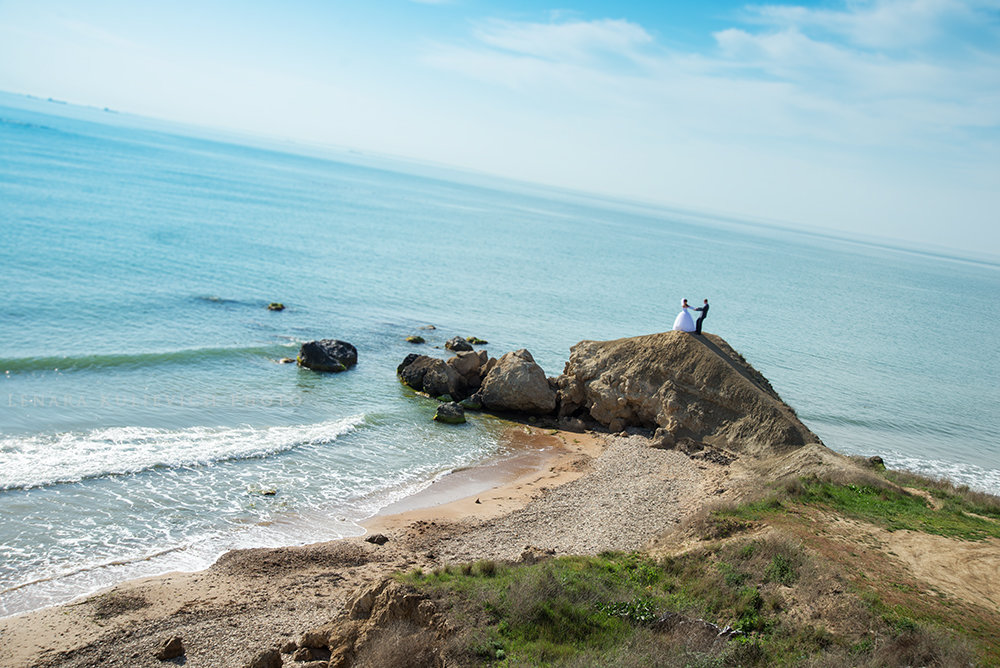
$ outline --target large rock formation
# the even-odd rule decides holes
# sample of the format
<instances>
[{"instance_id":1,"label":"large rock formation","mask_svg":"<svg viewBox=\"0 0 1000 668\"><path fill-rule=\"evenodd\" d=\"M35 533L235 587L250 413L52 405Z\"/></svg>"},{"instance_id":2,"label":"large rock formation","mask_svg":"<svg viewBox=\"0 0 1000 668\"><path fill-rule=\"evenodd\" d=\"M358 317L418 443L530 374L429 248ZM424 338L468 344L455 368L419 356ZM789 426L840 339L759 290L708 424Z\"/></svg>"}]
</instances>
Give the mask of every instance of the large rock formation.
<instances>
[{"instance_id":1,"label":"large rock formation","mask_svg":"<svg viewBox=\"0 0 1000 668\"><path fill-rule=\"evenodd\" d=\"M545 376L544 372L527 350L521 349L501 356L483 380L482 388L477 395L484 407L489 410L512 411L536 414L548 414L554 412L556 405L556 395Z\"/></svg>"},{"instance_id":2,"label":"large rock formation","mask_svg":"<svg viewBox=\"0 0 1000 668\"><path fill-rule=\"evenodd\" d=\"M573 346L564 373L557 380L560 416L590 417L615 432L631 425L655 429L664 440L686 439L755 454L768 454L820 441L782 400L763 376L753 368L721 338L714 335L695 336L683 332L671 332L609 341L583 341Z\"/></svg>"}]
</instances>

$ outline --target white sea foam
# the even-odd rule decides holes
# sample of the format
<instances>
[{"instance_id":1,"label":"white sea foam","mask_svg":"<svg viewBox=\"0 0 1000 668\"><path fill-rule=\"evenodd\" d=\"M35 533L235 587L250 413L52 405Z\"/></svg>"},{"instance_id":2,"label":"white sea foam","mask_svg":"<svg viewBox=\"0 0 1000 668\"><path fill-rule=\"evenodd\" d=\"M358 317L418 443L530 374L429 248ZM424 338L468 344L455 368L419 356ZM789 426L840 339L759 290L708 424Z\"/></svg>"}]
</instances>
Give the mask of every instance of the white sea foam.
<instances>
[{"instance_id":1,"label":"white sea foam","mask_svg":"<svg viewBox=\"0 0 1000 668\"><path fill-rule=\"evenodd\" d=\"M329 443L357 428L364 420L363 414L332 421L304 425L257 428L249 426L231 427L195 427L173 430L144 427L113 427L87 431L0 438L0 490L36 487L109 475L133 473L160 467L190 467L226 460L257 458L292 449L299 446Z\"/></svg>"}]
</instances>

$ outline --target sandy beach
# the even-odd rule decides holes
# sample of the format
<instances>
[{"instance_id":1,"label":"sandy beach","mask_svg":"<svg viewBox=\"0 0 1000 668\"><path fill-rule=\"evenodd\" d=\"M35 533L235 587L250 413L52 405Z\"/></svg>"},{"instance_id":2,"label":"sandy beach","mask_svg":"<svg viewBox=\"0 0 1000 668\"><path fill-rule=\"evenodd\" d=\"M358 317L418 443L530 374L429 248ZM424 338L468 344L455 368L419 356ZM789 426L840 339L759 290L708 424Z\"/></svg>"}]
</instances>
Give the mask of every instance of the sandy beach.
<instances>
[{"instance_id":1,"label":"sandy beach","mask_svg":"<svg viewBox=\"0 0 1000 668\"><path fill-rule=\"evenodd\" d=\"M154 650L172 635L183 637L188 666L243 666L261 646L279 646L335 616L349 595L358 587L394 572L485 558L516 559L527 549L574 555L609 549L639 549L699 507L706 498L725 495L726 467L690 458L680 452L652 449L641 436L627 438L550 430L512 423L509 433L513 453L492 464L456 471L414 495L388 507L365 523L369 535L382 532L390 541L379 547L360 537L298 547L231 551L204 572L170 574L128 582L80 601L0 620L0 666L158 666Z\"/></svg>"},{"instance_id":2,"label":"sandy beach","mask_svg":"<svg viewBox=\"0 0 1000 668\"><path fill-rule=\"evenodd\" d=\"M265 648L293 647L305 632L332 622L361 588L373 586L394 573L437 568L486 559L517 563L551 556L596 554L609 550L675 554L705 545L691 528L707 509L744 497L775 479L795 479L807 472L834 476L855 465L818 444L764 460L716 448L693 453L657 448L648 436L568 432L510 423L508 454L494 462L453 472L419 492L388 507L365 523L366 536L296 547L231 551L203 572L169 574L128 582L78 601L0 620L0 666L163 666L154 654L168 639L179 636L184 642L183 666L244 667ZM859 548L858 536L865 536L864 563L894 577L916 577L955 600L988 607L1000 594L994 585L1000 562L997 540L973 544L910 532L888 533L834 516L818 524L763 530L763 534L801 541L825 540L831 562ZM820 579L821 599L841 600L845 594L840 585ZM380 546L365 540L379 533L389 540ZM923 556L934 551L934 571Z\"/></svg>"}]
</instances>

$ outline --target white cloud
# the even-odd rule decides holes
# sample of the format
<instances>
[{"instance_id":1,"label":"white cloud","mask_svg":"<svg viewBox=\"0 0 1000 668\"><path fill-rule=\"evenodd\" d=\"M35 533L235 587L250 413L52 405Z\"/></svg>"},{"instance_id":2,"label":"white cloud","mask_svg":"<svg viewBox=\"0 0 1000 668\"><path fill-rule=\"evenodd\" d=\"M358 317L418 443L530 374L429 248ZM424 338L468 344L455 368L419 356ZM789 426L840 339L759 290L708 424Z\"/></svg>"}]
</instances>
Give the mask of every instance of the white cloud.
<instances>
[{"instance_id":1,"label":"white cloud","mask_svg":"<svg viewBox=\"0 0 1000 668\"><path fill-rule=\"evenodd\" d=\"M792 28L839 36L853 45L878 50L907 48L927 46L942 40L949 41L958 32L998 32L995 13L1000 7L1000 3L995 0L964 1L960 0L856 0L849 3L841 10L809 8L785 5L763 5L747 7L746 18L749 22L786 29Z\"/></svg>"},{"instance_id":2,"label":"white cloud","mask_svg":"<svg viewBox=\"0 0 1000 668\"><path fill-rule=\"evenodd\" d=\"M904 53L872 52L832 36L832 32L859 34L866 18L878 17L882 28L906 23L907 11L913 14L918 33L930 35L929 17L962 17L980 10L949 0L898 1L854 4L841 11L769 6L753 8L753 15L760 23L726 29L715 34L717 50L707 54L671 52L657 46L649 33L639 25L622 20L568 21L562 23L490 22L474 30L476 45L435 45L426 60L436 66L523 91L529 89L542 100L573 95L609 107L658 109L671 124L712 132L705 122L710 118L719 132L735 130L760 137L804 137L862 145L895 144L902 140L917 145L973 128L1000 126L1000 53L974 51L955 63L911 48ZM824 38L806 33L821 24L830 28ZM868 41L883 29L873 30L864 37Z\"/></svg>"},{"instance_id":3,"label":"white cloud","mask_svg":"<svg viewBox=\"0 0 1000 668\"><path fill-rule=\"evenodd\" d=\"M528 55L560 62L593 62L602 56L619 56L631 59L637 58L640 49L653 41L652 37L639 25L623 20L602 19L593 21L572 20L560 23L532 23L492 20L481 25L475 32L475 36L484 44L517 54Z\"/></svg>"},{"instance_id":4,"label":"white cloud","mask_svg":"<svg viewBox=\"0 0 1000 668\"><path fill-rule=\"evenodd\" d=\"M988 184L1000 182L1000 39L984 39L997 30L991 10L1000 0L961 2L957 0L882 0L846 3L840 10L768 5L748 8L739 21L715 34L715 48L700 52L674 50L658 43L643 26L627 21L565 19L541 23L496 21L480 24L465 44L435 44L427 50L425 62L478 82L478 90L489 91L536 146L523 149L539 157L546 151L578 156L561 169L580 183L607 184L633 195L658 193L665 199L696 205L846 226L923 226L925 234L950 207L971 219L985 220L998 201ZM963 183L970 184L969 201L961 201ZM866 192L863 203L844 194Z\"/></svg>"}]
</instances>

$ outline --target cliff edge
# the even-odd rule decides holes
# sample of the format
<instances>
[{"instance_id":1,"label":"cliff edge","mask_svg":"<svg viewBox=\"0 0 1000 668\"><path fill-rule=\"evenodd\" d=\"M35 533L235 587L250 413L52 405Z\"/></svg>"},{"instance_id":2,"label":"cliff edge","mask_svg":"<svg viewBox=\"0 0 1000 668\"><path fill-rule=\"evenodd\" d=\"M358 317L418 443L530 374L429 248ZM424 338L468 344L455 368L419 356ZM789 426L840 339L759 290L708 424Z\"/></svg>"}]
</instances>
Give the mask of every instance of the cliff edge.
<instances>
[{"instance_id":1,"label":"cliff edge","mask_svg":"<svg viewBox=\"0 0 1000 668\"><path fill-rule=\"evenodd\" d=\"M607 341L583 341L573 346L563 374L556 379L559 416L591 418L615 432L633 426L657 429L657 437L670 441L690 440L759 456L781 453L806 444L822 442L798 418L793 409L783 402L764 376L757 371L722 338L711 334L696 336L684 332L670 331L662 333Z\"/></svg>"}]
</instances>

